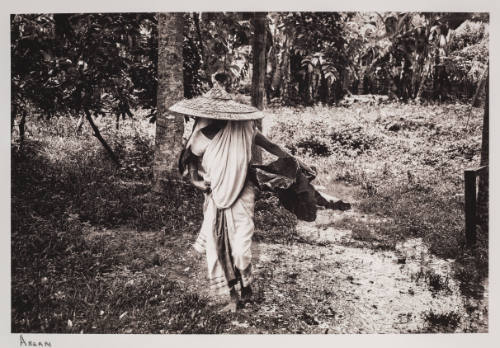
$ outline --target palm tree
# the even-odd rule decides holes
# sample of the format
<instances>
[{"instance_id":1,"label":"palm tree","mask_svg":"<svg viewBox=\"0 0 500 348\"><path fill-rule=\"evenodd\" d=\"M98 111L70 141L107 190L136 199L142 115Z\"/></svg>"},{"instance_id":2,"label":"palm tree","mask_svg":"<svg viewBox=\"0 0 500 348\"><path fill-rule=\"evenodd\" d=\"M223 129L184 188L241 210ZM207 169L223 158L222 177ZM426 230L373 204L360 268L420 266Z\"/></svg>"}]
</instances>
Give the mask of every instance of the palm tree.
<instances>
[{"instance_id":1,"label":"palm tree","mask_svg":"<svg viewBox=\"0 0 500 348\"><path fill-rule=\"evenodd\" d=\"M157 104L156 131L153 170L153 190L159 193L162 189L161 181L172 179L176 177L176 169L177 157L181 150L184 125L183 117L170 114L167 109L173 104L183 98L184 89L183 84L183 57L182 52L184 19L182 13L158 13L158 81Z\"/></svg>"}]
</instances>

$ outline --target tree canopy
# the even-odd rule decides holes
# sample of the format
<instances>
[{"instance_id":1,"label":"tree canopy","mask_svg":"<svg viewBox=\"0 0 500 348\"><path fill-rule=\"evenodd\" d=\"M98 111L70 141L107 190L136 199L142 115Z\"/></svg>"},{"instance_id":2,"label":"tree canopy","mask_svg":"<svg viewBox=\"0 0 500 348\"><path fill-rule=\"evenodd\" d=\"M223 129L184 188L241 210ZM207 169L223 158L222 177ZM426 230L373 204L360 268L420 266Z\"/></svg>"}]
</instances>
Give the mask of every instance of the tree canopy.
<instances>
[{"instance_id":1,"label":"tree canopy","mask_svg":"<svg viewBox=\"0 0 500 348\"><path fill-rule=\"evenodd\" d=\"M403 99L471 100L488 61L488 14L458 13L409 13L269 12L267 16L266 62L266 100L289 104L337 103L345 94L375 93ZM156 109L158 46L157 15L153 13L98 13L94 14L19 14L11 16L12 118L27 112L46 116L76 114L85 109L94 114L124 114L135 108L147 109L154 121ZM232 88L248 94L252 70L252 43L254 30L251 13L218 12L214 13L185 13L183 53L184 59L184 96L190 98L208 89L216 72L224 71L230 75Z\"/></svg>"}]
</instances>

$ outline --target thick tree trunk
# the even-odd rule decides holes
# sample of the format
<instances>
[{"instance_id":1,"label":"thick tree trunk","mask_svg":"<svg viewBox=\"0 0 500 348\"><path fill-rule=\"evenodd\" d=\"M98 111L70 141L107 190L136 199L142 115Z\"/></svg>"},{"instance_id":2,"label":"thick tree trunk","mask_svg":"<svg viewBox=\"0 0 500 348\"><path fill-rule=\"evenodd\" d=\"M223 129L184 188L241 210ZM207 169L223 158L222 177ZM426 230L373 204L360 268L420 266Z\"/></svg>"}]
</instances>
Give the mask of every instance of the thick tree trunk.
<instances>
[{"instance_id":1,"label":"thick tree trunk","mask_svg":"<svg viewBox=\"0 0 500 348\"><path fill-rule=\"evenodd\" d=\"M267 13L263 12L257 12L254 16L254 30L253 51L253 55L252 96L251 94L252 105L261 110L264 108L265 80L266 66L266 19ZM254 163L262 163L262 156L260 150L254 147L253 151ZM262 122L259 120L257 125L260 130L262 129Z\"/></svg>"},{"instance_id":2,"label":"thick tree trunk","mask_svg":"<svg viewBox=\"0 0 500 348\"><path fill-rule=\"evenodd\" d=\"M433 62L435 55L435 51L431 48L429 47L424 50L424 64L421 77L420 76L419 86L415 98L416 101L420 101L421 97L424 92L426 85L428 79L431 74L433 67Z\"/></svg>"},{"instance_id":3,"label":"thick tree trunk","mask_svg":"<svg viewBox=\"0 0 500 348\"><path fill-rule=\"evenodd\" d=\"M259 12L255 13L254 22L254 26L253 55L253 65L252 88L252 104L256 107L262 110L264 107L265 79L266 65L265 46L266 48L266 12Z\"/></svg>"},{"instance_id":4,"label":"thick tree trunk","mask_svg":"<svg viewBox=\"0 0 500 348\"><path fill-rule=\"evenodd\" d=\"M183 13L159 13L158 18L158 82L155 150L153 168L153 191L162 192L162 182L177 178L177 157L181 150L184 124L183 117L178 115L173 115L168 112L169 107L183 98L183 58L182 54L183 32Z\"/></svg>"},{"instance_id":5,"label":"thick tree trunk","mask_svg":"<svg viewBox=\"0 0 500 348\"><path fill-rule=\"evenodd\" d=\"M85 116L92 128L94 132L94 136L99 140L107 152L110 157L117 166L121 165L120 164L118 159L111 148L104 139L100 133L99 129L97 127L93 121L89 110L85 108L84 110Z\"/></svg>"},{"instance_id":6,"label":"thick tree trunk","mask_svg":"<svg viewBox=\"0 0 500 348\"><path fill-rule=\"evenodd\" d=\"M419 74L418 72L422 59L420 55L415 54L412 56L411 65L412 68L411 71L410 93L409 98L413 98L415 97L418 90L418 78Z\"/></svg>"}]
</instances>

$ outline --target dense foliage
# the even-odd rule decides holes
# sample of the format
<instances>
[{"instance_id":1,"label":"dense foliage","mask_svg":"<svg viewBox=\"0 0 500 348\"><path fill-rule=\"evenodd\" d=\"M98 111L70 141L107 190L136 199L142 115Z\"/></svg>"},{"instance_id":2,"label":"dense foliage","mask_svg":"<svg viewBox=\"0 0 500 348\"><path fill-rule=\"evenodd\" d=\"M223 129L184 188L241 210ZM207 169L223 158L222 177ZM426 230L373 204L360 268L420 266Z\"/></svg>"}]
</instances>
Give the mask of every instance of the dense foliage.
<instances>
[{"instance_id":1,"label":"dense foliage","mask_svg":"<svg viewBox=\"0 0 500 348\"><path fill-rule=\"evenodd\" d=\"M339 100L343 96L342 80L348 61L344 48L346 44L341 14L337 13L315 12L296 12L298 13L278 14L277 27L283 26L283 36L290 41L283 54L289 55L290 77L286 91L287 101L297 102L301 104L311 105L318 101L328 103Z\"/></svg>"},{"instance_id":2,"label":"dense foliage","mask_svg":"<svg viewBox=\"0 0 500 348\"><path fill-rule=\"evenodd\" d=\"M130 109L139 105L153 110L156 103L156 53L157 41L151 33L155 25L154 14L42 14L40 15L13 15L11 19L12 101L13 117L28 110L49 117L56 114L76 114L86 110L95 114L130 114Z\"/></svg>"},{"instance_id":3,"label":"dense foliage","mask_svg":"<svg viewBox=\"0 0 500 348\"><path fill-rule=\"evenodd\" d=\"M367 92L387 95L403 99L418 98L446 100L453 99L467 100L472 97L477 88L481 73L485 71L488 61L488 14L456 13L355 13L350 16L346 24L352 67L354 90L361 94ZM469 52L479 50L482 54L474 56Z\"/></svg>"},{"instance_id":4,"label":"dense foliage","mask_svg":"<svg viewBox=\"0 0 500 348\"><path fill-rule=\"evenodd\" d=\"M467 99L472 97L488 61L488 16L483 14L409 13L374 13L270 12L268 16L266 91L268 101L275 99L285 103L309 105L319 102L327 103L336 102L346 93L376 93L406 99L410 98ZM49 117L56 114L78 114L84 108L95 114L131 115L130 110L136 107L148 109L154 117L156 104L157 44L156 15L151 13L132 14L40 14L11 16L12 117L35 113ZM249 92L253 32L252 13L220 13L185 13L184 68L185 96L189 98L201 93L212 85L212 75L223 70L231 76L231 86L243 92Z\"/></svg>"},{"instance_id":5,"label":"dense foliage","mask_svg":"<svg viewBox=\"0 0 500 348\"><path fill-rule=\"evenodd\" d=\"M22 140L27 117L33 118L26 128L32 136L24 142L17 142L17 129L12 126L12 332L228 333L233 321L215 312L215 307L192 290L194 259L187 251L201 223L201 194L185 183L165 188L165 195L151 194L154 128L146 119L156 119L158 48L157 16L153 13L105 14L28 14L11 16L11 124L18 122ZM464 295L479 296L488 270L488 232L480 229L475 251L463 249L463 168L477 165L481 148L481 110L466 105L477 91L488 65L488 16L483 14L401 13L271 13L267 14L266 56L267 64L265 90L269 104L286 104L270 108L270 138L318 169L316 183L333 192L340 187L356 192L356 211L363 219L347 214L333 223L335 228L352 230L352 242L364 241L376 248L394 249L396 244L409 238L422 238L436 255L457 260L455 273ZM296 324L320 328L316 319L304 311L325 310L321 318L336 316L324 299L342 299L331 293L333 285L313 278L320 272L331 277L332 266L291 269L280 275L272 273L288 249L303 250L308 241L298 239L296 220L265 193L256 203L256 240L284 254L268 261L268 268L259 269L259 278L268 280L256 295L259 304L276 301L266 285L280 283L279 297L289 302L283 319L263 305L264 315L245 312L259 330L280 330L289 326L285 319ZM232 91L249 94L252 70L253 13L184 13L184 96L190 98L208 89L216 72L227 72ZM373 105L389 97L369 96L372 102L347 108L316 105L338 103L346 94L383 94L397 99L450 100L458 103L422 105L413 102ZM99 128L121 161L121 167L111 165L89 132L75 133L68 116L86 116L94 130ZM136 116L115 130L113 121L103 116L92 121L91 115ZM429 313L427 321L440 323L444 317ZM306 306L289 303L314 297ZM314 263L323 257L314 244ZM452 323L458 320L452 313L444 319ZM171 274L185 274L178 282ZM311 281L302 283L302 273ZM283 296L281 284L289 288ZM239 93L238 100L248 100Z\"/></svg>"}]
</instances>

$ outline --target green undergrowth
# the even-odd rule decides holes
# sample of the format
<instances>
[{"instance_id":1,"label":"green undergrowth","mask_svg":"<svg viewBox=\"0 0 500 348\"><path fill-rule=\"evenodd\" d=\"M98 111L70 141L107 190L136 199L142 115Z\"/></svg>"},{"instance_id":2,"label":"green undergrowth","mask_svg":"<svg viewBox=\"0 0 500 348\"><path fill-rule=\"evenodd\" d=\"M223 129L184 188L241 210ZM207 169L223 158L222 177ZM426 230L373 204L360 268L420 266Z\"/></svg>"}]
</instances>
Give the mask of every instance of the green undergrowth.
<instances>
[{"instance_id":1,"label":"green undergrowth","mask_svg":"<svg viewBox=\"0 0 500 348\"><path fill-rule=\"evenodd\" d=\"M424 314L425 326L421 331L423 333L454 333L461 321L461 314L452 311L444 313L435 313L431 311Z\"/></svg>"},{"instance_id":2,"label":"green undergrowth","mask_svg":"<svg viewBox=\"0 0 500 348\"><path fill-rule=\"evenodd\" d=\"M125 228L142 233L154 231L167 238L188 234L194 240L201 224L203 195L185 182L165 186L161 194L151 192L154 126L145 121L123 121L120 130L116 130L111 120L101 119L96 120L104 136L121 160L121 167L115 167L97 141L85 127L81 134L76 134L70 125L71 119L60 118L49 121L39 120L33 124L28 123L29 131L22 149L14 134L12 145L12 230L11 234L12 268L12 332L107 333L219 333L225 330L227 320L208 305L207 300L192 292L185 285L155 273L153 251L163 245L160 237L155 246L148 241L134 240L134 246L119 240L112 241L105 235L90 239L85 237L88 231ZM264 197L256 205L256 240L286 242L294 230L294 220L281 208L273 212L278 203L270 197Z\"/></svg>"},{"instance_id":3,"label":"green undergrowth","mask_svg":"<svg viewBox=\"0 0 500 348\"><path fill-rule=\"evenodd\" d=\"M326 188L335 196L341 197L342 193L336 187L348 184L356 187L355 207L366 219L345 218L338 220L337 227L352 229L354 239L370 244L376 248L394 248L397 242L410 238L422 238L433 253L441 257L457 259L456 275L463 285L464 294L471 294L470 288L476 289L488 272L488 232L479 230L477 247L472 251L464 249L465 238L464 234L463 169L479 166L483 109L461 104L432 104L426 105L391 103L377 106L358 104L348 108L311 107L298 110L287 108L275 108L268 126L270 136L292 152L318 169L316 183Z\"/></svg>"},{"instance_id":4,"label":"green undergrowth","mask_svg":"<svg viewBox=\"0 0 500 348\"><path fill-rule=\"evenodd\" d=\"M169 235L190 231L194 234L197 228L187 221L197 221L200 209L199 205L184 203L193 201L198 194L187 187L180 187L164 196L153 195L148 192L146 182L141 185L126 185L121 182L131 179L130 174L113 168L101 152L71 152L72 161L67 161L59 154L58 163L44 155L50 145L42 142L28 141L22 154L14 149L12 158L12 332L26 332L145 333L216 333L221 332L225 319L215 314L204 299L188 291L174 281L161 277L153 271L141 273L141 277L134 276L134 286L129 286L129 277L120 275L119 269L133 268L134 249L123 253L124 246L111 243L106 237L85 239L84 230L92 226L111 227L121 224L129 224L141 230L161 227ZM184 204L185 215L177 214ZM134 180L149 180L144 176Z\"/></svg>"},{"instance_id":5,"label":"green undergrowth","mask_svg":"<svg viewBox=\"0 0 500 348\"><path fill-rule=\"evenodd\" d=\"M277 198L268 192L259 192L258 195L255 206L255 228L254 241L260 241L285 244L291 244L297 237L296 229L297 217L285 209L279 202L278 198Z\"/></svg>"},{"instance_id":6,"label":"green undergrowth","mask_svg":"<svg viewBox=\"0 0 500 348\"><path fill-rule=\"evenodd\" d=\"M75 118L55 118L49 121L28 119L26 140L22 149L14 133L12 144L12 239L12 332L110 332L157 333L166 332L219 333L227 329L226 320L216 314L206 301L175 280L166 278L154 271L155 260L140 254L147 250L155 250L154 243L141 246L138 239L126 245L110 241L105 235L92 239L84 238L89 230L115 230L125 227L140 234L152 231L171 237L186 235L193 241L202 221L202 194L182 180L159 194L151 193L154 127L145 120L125 120L117 131L111 119L96 119L103 135L120 159L121 167L115 167L86 125L80 134L74 133ZM462 291L473 296L480 291L477 286L487 274L487 236L481 232L477 249L469 252L463 249L463 225L462 202L459 196L463 189L462 169L478 164L480 143L480 110L474 109L466 131L467 109L460 105L423 106L390 104L376 107L275 109L270 121L271 137L319 170L316 184L326 187L334 196L341 182L356 188L356 209L377 219L362 221L344 219L337 222L352 229L355 238L383 249L407 238L422 237L436 255L458 259L456 276L461 282ZM300 242L295 232L296 218L280 206L276 198L262 191L255 205L256 225L255 240L268 243L288 244ZM128 272L135 272L133 287ZM163 244L159 239L156 248Z\"/></svg>"}]
</instances>

